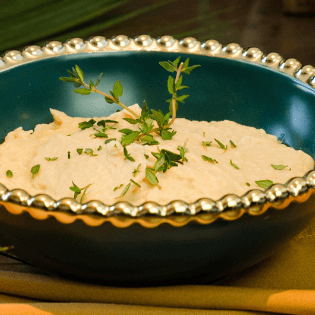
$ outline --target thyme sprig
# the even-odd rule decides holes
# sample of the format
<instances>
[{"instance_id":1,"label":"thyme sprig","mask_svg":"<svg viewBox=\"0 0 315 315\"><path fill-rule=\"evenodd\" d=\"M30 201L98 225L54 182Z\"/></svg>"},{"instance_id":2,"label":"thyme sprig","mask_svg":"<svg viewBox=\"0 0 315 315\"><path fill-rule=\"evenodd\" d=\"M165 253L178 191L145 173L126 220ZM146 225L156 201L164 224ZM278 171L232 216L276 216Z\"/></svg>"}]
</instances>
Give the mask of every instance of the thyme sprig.
<instances>
[{"instance_id":1,"label":"thyme sprig","mask_svg":"<svg viewBox=\"0 0 315 315\"><path fill-rule=\"evenodd\" d=\"M74 199L76 199L78 195L82 193L80 200L80 203L82 203L84 197L87 190L92 184L88 184L88 185L82 188L80 188L72 181L73 186L69 187L72 192L73 190L74 194ZM82 192L83 189L83 194Z\"/></svg>"},{"instance_id":2,"label":"thyme sprig","mask_svg":"<svg viewBox=\"0 0 315 315\"><path fill-rule=\"evenodd\" d=\"M134 116L139 119L139 116L133 111L118 100L123 93L123 89L121 83L118 81L115 82L113 89L113 91L110 91L110 95L102 91L98 90L97 86L100 83L101 77L103 73L101 73L98 79L95 84L90 79L90 84L85 83L84 78L84 73L77 64L74 69L72 67L72 72L69 70L67 70L71 77L60 77L59 79L63 81L73 83L76 88L73 92L83 95L88 95L93 92L98 93L104 96L106 102L111 103L116 103L132 114ZM83 86L83 88L80 87Z\"/></svg>"},{"instance_id":3,"label":"thyme sprig","mask_svg":"<svg viewBox=\"0 0 315 315\"><path fill-rule=\"evenodd\" d=\"M63 81L73 83L76 88L73 92L83 95L88 95L93 92L98 93L104 96L106 102L110 104L115 103L119 105L132 114L134 118L124 118L128 123L138 125L138 130L124 129L118 130L123 133L121 140L121 145L126 146L136 141L141 141L143 145L156 145L160 143L153 138L153 134L159 134L163 140L171 140L177 131L171 130L170 126L175 122L178 106L178 102L184 103L184 100L190 95L177 95L178 91L188 87L182 85L183 77L181 73L189 74L194 69L201 65L189 66L189 58L180 63L180 56L172 62L168 61L160 62L160 65L169 72L176 72L175 78L169 76L167 83L168 92L173 96L170 100L166 100L170 103L169 112L165 115L160 109L158 111L151 109L151 113L145 101L140 116L122 103L119 98L123 95L123 88L120 81L116 81L110 94L104 93L97 88L101 78L102 73L95 84L91 79L88 85L84 80L84 73L77 64L71 71L67 70L71 77L59 77ZM88 121L80 123L78 127L83 130L87 128L93 127L96 121L92 119ZM107 136L104 129L96 133L93 136L106 138ZM155 127L154 122L159 126Z\"/></svg>"}]
</instances>

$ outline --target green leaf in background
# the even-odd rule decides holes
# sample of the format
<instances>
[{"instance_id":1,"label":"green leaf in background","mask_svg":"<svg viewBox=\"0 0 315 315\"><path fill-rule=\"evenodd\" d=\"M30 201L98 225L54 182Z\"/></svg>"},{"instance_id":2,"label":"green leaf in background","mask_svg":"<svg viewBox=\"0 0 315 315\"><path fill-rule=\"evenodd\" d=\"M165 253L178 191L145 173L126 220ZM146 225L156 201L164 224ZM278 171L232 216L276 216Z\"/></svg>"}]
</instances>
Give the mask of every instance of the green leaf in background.
<instances>
[{"instance_id":1,"label":"green leaf in background","mask_svg":"<svg viewBox=\"0 0 315 315\"><path fill-rule=\"evenodd\" d=\"M92 34L97 35L107 29L116 25L127 21L166 5L175 2L179 2L179 0L164 0L155 2L128 12L124 11L126 4L134 0L94 0L88 4L86 0L78 0L74 1L70 0L55 1L51 0L29 0L27 1L15 0L1 2L0 19L0 55L9 50L20 50L28 45L37 45L42 46L49 41L56 40L64 42L70 38L80 37L85 39ZM122 14L110 14L115 10L119 10L121 8Z\"/></svg>"}]
</instances>

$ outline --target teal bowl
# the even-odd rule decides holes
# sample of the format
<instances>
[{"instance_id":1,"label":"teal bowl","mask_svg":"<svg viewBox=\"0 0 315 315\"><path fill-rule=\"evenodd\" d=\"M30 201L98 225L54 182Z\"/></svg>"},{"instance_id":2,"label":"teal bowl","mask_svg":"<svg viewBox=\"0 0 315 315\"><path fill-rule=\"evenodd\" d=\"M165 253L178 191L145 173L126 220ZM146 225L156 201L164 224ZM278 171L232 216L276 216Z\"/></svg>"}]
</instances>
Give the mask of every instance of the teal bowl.
<instances>
[{"instance_id":1,"label":"teal bowl","mask_svg":"<svg viewBox=\"0 0 315 315\"><path fill-rule=\"evenodd\" d=\"M265 190L250 190L242 196L227 195L217 200L211 200L207 196L191 204L178 200L166 205L151 203L135 206L122 202L110 206L97 201L81 204L70 198L55 200L45 195L30 196L21 186L11 191L0 183L0 246L13 246L9 254L40 268L68 277L116 286L141 286L192 283L210 283L251 266L270 256L301 231L315 214L314 196L315 174L314 170L286 182L275 184ZM1 126L0 138L21 125L26 130L33 129L35 125L52 121L49 108L61 110L72 116L89 117L110 115L119 108L115 105L108 105L100 95L81 96L72 92L73 87L59 80L76 64L84 71L87 82L104 72L100 90L109 91L118 78L124 87L123 103L130 105L146 100L150 108L168 110L166 81L167 75L159 65L160 61L173 60L178 56L190 59L191 63L202 65L195 73L187 77L185 82L190 88L190 97L178 112L178 116L194 120L232 120L241 124L263 129L294 148L315 156L315 91L314 68L310 66L303 67L294 59L284 60L276 53L265 55L257 48L243 49L237 44L221 45L213 40L201 43L191 37L178 41L168 35L157 40L145 35L132 39L123 36L118 36L110 40L97 36L87 41L73 39L64 44L53 41L42 48L35 46L28 47L22 53L15 51L8 52L0 61Z\"/></svg>"}]
</instances>

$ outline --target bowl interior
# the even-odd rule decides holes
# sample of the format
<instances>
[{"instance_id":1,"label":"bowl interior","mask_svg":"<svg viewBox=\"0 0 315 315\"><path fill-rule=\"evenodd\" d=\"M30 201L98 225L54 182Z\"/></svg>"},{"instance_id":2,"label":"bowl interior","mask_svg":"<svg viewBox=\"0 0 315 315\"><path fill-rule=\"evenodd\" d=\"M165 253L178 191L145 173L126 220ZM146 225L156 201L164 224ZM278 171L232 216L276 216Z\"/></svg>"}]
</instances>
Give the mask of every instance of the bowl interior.
<instances>
[{"instance_id":1,"label":"bowl interior","mask_svg":"<svg viewBox=\"0 0 315 315\"><path fill-rule=\"evenodd\" d=\"M99 52L90 54L84 53L62 56L27 63L0 72L0 86L2 114L0 118L1 127L0 138L3 139L8 132L20 126L26 130L31 129L38 123L47 123L53 121L48 108L65 111L68 115L85 117L104 116L111 114L120 107L115 104L107 104L102 96L98 94L84 96L71 92L74 88L72 84L60 81L59 77L68 75L67 70L78 64L85 73L85 82L96 81L100 72L104 73L98 88L106 92L111 90L116 80L120 80L124 89L121 101L127 105L137 103L141 106L144 99L150 108L168 110L168 104L166 100L170 98L167 88L167 79L170 74L159 65L159 61L174 60L180 54L183 60L190 58L190 65L198 64L202 66L196 69L189 75L184 75L183 84L189 86L189 89L183 90L181 94L190 94L189 98L179 107L178 116L194 120L233 120L241 124L265 129L267 133L275 135L285 143L296 149L300 149L315 157L314 137L315 131L315 89L288 75L264 66L243 61L197 55L159 52Z\"/></svg>"}]
</instances>

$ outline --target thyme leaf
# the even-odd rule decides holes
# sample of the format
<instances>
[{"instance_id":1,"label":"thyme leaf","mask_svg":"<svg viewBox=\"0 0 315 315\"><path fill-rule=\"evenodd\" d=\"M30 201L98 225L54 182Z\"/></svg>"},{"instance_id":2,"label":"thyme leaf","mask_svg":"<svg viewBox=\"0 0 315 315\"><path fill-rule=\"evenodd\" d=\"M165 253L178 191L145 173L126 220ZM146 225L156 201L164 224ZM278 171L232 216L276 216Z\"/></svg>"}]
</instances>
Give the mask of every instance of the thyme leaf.
<instances>
[{"instance_id":1,"label":"thyme leaf","mask_svg":"<svg viewBox=\"0 0 315 315\"><path fill-rule=\"evenodd\" d=\"M58 159L58 157L48 158L50 157L46 157L44 158L48 161L54 161Z\"/></svg>"},{"instance_id":2,"label":"thyme leaf","mask_svg":"<svg viewBox=\"0 0 315 315\"><path fill-rule=\"evenodd\" d=\"M85 121L81 122L78 124L78 128L82 129L80 130L85 130L85 129L93 127L93 125L94 125L96 121L93 119L88 120L90 121Z\"/></svg>"},{"instance_id":3,"label":"thyme leaf","mask_svg":"<svg viewBox=\"0 0 315 315\"><path fill-rule=\"evenodd\" d=\"M176 148L180 151L180 155L183 162L188 162L188 160L185 156L185 154L189 151L185 146L185 145L183 146L179 146Z\"/></svg>"},{"instance_id":4,"label":"thyme leaf","mask_svg":"<svg viewBox=\"0 0 315 315\"><path fill-rule=\"evenodd\" d=\"M116 141L116 138L109 138L111 139L107 139L105 142L105 144L107 144L112 141Z\"/></svg>"},{"instance_id":5,"label":"thyme leaf","mask_svg":"<svg viewBox=\"0 0 315 315\"><path fill-rule=\"evenodd\" d=\"M214 139L218 144L220 147L221 148L225 150L227 150L227 144L226 146L222 144L219 140L215 139Z\"/></svg>"},{"instance_id":6,"label":"thyme leaf","mask_svg":"<svg viewBox=\"0 0 315 315\"><path fill-rule=\"evenodd\" d=\"M136 167L138 168L134 169L134 171L132 173L134 177L135 177L138 172L140 172L139 169L141 165L141 163Z\"/></svg>"},{"instance_id":7,"label":"thyme leaf","mask_svg":"<svg viewBox=\"0 0 315 315\"><path fill-rule=\"evenodd\" d=\"M132 158L128 152L126 147L124 145L123 149L124 151L125 161L127 159L131 161L135 162L135 159L133 157Z\"/></svg>"},{"instance_id":8,"label":"thyme leaf","mask_svg":"<svg viewBox=\"0 0 315 315\"><path fill-rule=\"evenodd\" d=\"M32 178L34 178L35 174L37 174L39 172L40 168L40 164L36 165L31 168Z\"/></svg>"},{"instance_id":9,"label":"thyme leaf","mask_svg":"<svg viewBox=\"0 0 315 315\"><path fill-rule=\"evenodd\" d=\"M94 154L93 150L89 148L86 148L84 152L85 153L91 156L96 156L99 154Z\"/></svg>"},{"instance_id":10,"label":"thyme leaf","mask_svg":"<svg viewBox=\"0 0 315 315\"><path fill-rule=\"evenodd\" d=\"M133 180L131 178L130 180L131 182L138 187L141 188L141 185Z\"/></svg>"},{"instance_id":11,"label":"thyme leaf","mask_svg":"<svg viewBox=\"0 0 315 315\"><path fill-rule=\"evenodd\" d=\"M232 162L232 160L230 160L230 163L234 168L239 169L240 169L237 165Z\"/></svg>"},{"instance_id":12,"label":"thyme leaf","mask_svg":"<svg viewBox=\"0 0 315 315\"><path fill-rule=\"evenodd\" d=\"M157 185L159 181L158 180L156 176L152 171L150 168L146 167L146 178L151 185Z\"/></svg>"},{"instance_id":13,"label":"thyme leaf","mask_svg":"<svg viewBox=\"0 0 315 315\"><path fill-rule=\"evenodd\" d=\"M217 160L207 156L203 155L202 154L202 159L205 161L212 163L218 163Z\"/></svg>"},{"instance_id":14,"label":"thyme leaf","mask_svg":"<svg viewBox=\"0 0 315 315\"><path fill-rule=\"evenodd\" d=\"M121 188L122 186L123 188L123 184L121 184L121 185L114 188L113 190L115 191Z\"/></svg>"},{"instance_id":15,"label":"thyme leaf","mask_svg":"<svg viewBox=\"0 0 315 315\"><path fill-rule=\"evenodd\" d=\"M261 187L266 189L267 188L273 184L273 181L269 180L261 180L259 181L255 181L256 184Z\"/></svg>"},{"instance_id":16,"label":"thyme leaf","mask_svg":"<svg viewBox=\"0 0 315 315\"><path fill-rule=\"evenodd\" d=\"M131 183L127 184L123 191L121 195L115 198L116 199L117 199L124 196L127 192L129 189L131 185ZM121 187L120 185L119 189Z\"/></svg>"},{"instance_id":17,"label":"thyme leaf","mask_svg":"<svg viewBox=\"0 0 315 315\"><path fill-rule=\"evenodd\" d=\"M282 170L286 167L288 167L288 165L275 165L271 164L272 167L277 170Z\"/></svg>"},{"instance_id":18,"label":"thyme leaf","mask_svg":"<svg viewBox=\"0 0 315 315\"><path fill-rule=\"evenodd\" d=\"M10 178L14 177L13 176L13 172L11 170L7 170L6 172L6 176Z\"/></svg>"},{"instance_id":19,"label":"thyme leaf","mask_svg":"<svg viewBox=\"0 0 315 315\"><path fill-rule=\"evenodd\" d=\"M82 188L80 188L72 181L73 186L69 187L70 190L74 192L74 198L75 200L80 193L81 195L81 193L83 189L83 194L81 196L80 203L82 203L84 197L87 190L92 184L90 184Z\"/></svg>"},{"instance_id":20,"label":"thyme leaf","mask_svg":"<svg viewBox=\"0 0 315 315\"><path fill-rule=\"evenodd\" d=\"M208 147L206 146L210 147L212 142L213 141L202 141L202 145L205 147Z\"/></svg>"},{"instance_id":21,"label":"thyme leaf","mask_svg":"<svg viewBox=\"0 0 315 315\"><path fill-rule=\"evenodd\" d=\"M232 140L230 140L231 147L236 148L236 146Z\"/></svg>"}]
</instances>

